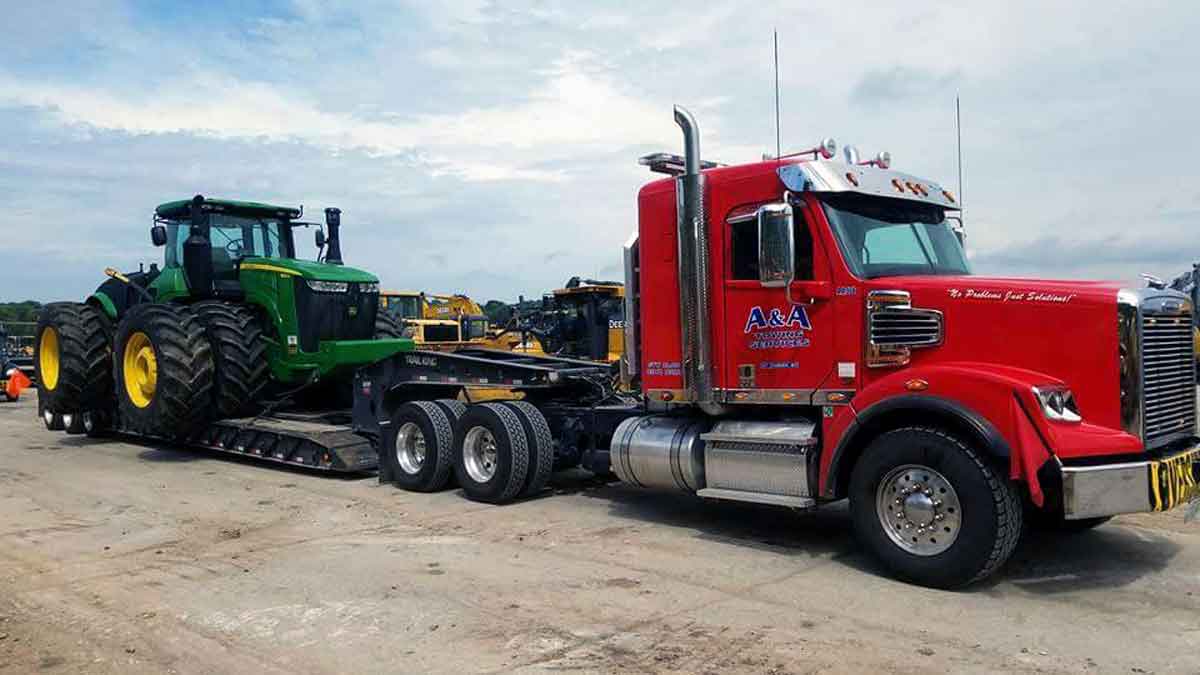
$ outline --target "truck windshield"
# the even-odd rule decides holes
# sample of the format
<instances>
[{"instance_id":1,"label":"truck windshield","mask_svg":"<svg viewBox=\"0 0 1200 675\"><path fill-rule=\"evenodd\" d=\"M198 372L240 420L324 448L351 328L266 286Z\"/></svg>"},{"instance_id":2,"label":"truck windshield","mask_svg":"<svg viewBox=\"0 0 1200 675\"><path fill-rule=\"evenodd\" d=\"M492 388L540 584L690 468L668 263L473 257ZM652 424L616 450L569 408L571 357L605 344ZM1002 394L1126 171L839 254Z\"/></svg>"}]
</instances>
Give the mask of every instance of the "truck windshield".
<instances>
[{"instance_id":1,"label":"truck windshield","mask_svg":"<svg viewBox=\"0 0 1200 675\"><path fill-rule=\"evenodd\" d=\"M919 204L903 200L850 193L834 193L818 195L847 264L855 275L865 279L901 275L957 275L970 273L960 242L946 221L944 209L933 205Z\"/></svg>"}]
</instances>

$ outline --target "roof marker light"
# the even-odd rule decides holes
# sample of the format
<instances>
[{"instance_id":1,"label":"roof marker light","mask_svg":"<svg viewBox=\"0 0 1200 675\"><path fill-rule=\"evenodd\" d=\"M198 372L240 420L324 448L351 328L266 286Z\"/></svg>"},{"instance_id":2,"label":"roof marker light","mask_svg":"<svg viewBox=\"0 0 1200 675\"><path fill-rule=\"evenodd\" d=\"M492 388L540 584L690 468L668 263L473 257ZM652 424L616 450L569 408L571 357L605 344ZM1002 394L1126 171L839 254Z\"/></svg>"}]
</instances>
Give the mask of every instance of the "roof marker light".
<instances>
[{"instance_id":1,"label":"roof marker light","mask_svg":"<svg viewBox=\"0 0 1200 675\"><path fill-rule=\"evenodd\" d=\"M843 152L846 163L852 165L856 165L860 163L860 159L858 149L852 145L848 145L844 147Z\"/></svg>"},{"instance_id":2,"label":"roof marker light","mask_svg":"<svg viewBox=\"0 0 1200 675\"><path fill-rule=\"evenodd\" d=\"M814 159L821 158L828 159L832 159L836 153L837 145L833 138L824 138L818 146L801 151L781 155L776 159L781 159L804 155L813 155Z\"/></svg>"}]
</instances>

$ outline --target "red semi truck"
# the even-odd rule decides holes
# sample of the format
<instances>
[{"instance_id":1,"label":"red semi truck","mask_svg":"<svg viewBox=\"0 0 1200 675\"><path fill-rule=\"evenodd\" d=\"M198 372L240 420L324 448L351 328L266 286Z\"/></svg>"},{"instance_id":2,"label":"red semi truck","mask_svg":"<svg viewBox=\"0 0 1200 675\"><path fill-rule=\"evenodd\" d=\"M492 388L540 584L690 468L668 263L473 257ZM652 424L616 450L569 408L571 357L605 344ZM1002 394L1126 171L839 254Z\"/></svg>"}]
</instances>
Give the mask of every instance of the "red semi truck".
<instances>
[{"instance_id":1,"label":"red semi truck","mask_svg":"<svg viewBox=\"0 0 1200 675\"><path fill-rule=\"evenodd\" d=\"M619 387L602 368L580 362L489 353L401 354L358 373L354 415L357 431L378 441L382 479L415 490L443 489L452 473L470 498L499 503L541 490L551 470L577 464L636 485L678 489L704 498L764 503L803 509L846 498L861 543L899 577L930 586L957 587L985 578L1006 562L1029 518L1074 530L1094 526L1117 514L1168 510L1200 495L1191 300L1162 288L1124 289L1114 283L973 277L952 222L959 204L939 183L890 169L888 160L836 162L831 141L801 155L719 167L700 160L698 127L689 113L676 107L686 154L648 156L642 163L671 176L645 185L638 196L639 228L625 248L627 333ZM445 400L471 384L510 388L524 400L466 405Z\"/></svg>"}]
</instances>

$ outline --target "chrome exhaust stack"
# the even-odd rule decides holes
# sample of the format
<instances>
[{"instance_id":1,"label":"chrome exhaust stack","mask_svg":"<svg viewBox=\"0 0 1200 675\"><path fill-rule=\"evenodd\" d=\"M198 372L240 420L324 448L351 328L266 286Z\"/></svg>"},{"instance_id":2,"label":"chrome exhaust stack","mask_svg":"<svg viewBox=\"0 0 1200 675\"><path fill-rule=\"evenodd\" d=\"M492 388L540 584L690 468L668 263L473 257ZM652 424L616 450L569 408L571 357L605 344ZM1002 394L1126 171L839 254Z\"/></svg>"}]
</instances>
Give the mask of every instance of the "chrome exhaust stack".
<instances>
[{"instance_id":1,"label":"chrome exhaust stack","mask_svg":"<svg viewBox=\"0 0 1200 675\"><path fill-rule=\"evenodd\" d=\"M674 119L683 132L685 150L684 171L676 180L678 247L678 275L680 299L681 337L681 366L684 382L685 400L696 403L709 414L718 414L723 407L716 403L713 390L710 330L710 313L708 225L705 209L705 178L701 171L699 128L690 112L679 106L674 107Z\"/></svg>"}]
</instances>

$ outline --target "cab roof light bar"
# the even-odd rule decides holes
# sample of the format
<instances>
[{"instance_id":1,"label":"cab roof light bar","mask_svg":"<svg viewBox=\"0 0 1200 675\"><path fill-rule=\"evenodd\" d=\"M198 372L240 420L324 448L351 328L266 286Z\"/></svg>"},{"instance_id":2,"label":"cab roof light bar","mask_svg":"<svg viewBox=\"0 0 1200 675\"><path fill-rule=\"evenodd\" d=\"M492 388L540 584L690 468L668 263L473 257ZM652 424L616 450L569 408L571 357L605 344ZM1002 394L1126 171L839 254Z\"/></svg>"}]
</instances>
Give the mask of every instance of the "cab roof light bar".
<instances>
[{"instance_id":1,"label":"cab roof light bar","mask_svg":"<svg viewBox=\"0 0 1200 675\"><path fill-rule=\"evenodd\" d=\"M682 156L670 153L662 152L645 155L639 158L639 164L649 167L652 172L661 173L674 176L683 175L685 171L684 160ZM723 165L715 162L701 160L700 165L701 170L716 168Z\"/></svg>"}]
</instances>

